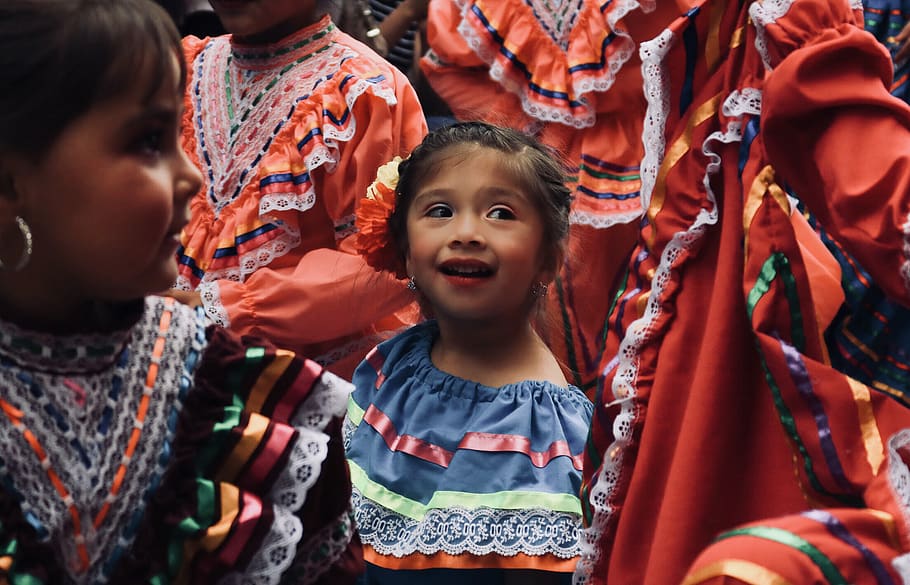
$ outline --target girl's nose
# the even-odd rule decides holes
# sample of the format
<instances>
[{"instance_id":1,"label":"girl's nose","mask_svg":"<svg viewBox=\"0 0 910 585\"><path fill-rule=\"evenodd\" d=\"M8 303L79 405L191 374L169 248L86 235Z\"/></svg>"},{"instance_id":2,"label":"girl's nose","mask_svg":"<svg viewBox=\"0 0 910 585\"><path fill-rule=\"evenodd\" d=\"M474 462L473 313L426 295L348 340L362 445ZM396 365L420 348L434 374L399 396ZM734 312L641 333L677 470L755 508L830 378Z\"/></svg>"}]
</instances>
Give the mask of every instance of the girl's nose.
<instances>
[{"instance_id":1,"label":"girl's nose","mask_svg":"<svg viewBox=\"0 0 910 585\"><path fill-rule=\"evenodd\" d=\"M175 197L180 200L187 200L197 193L202 185L202 174L200 170L192 161L187 153L180 147L177 154L177 167L175 175Z\"/></svg>"},{"instance_id":2,"label":"girl's nose","mask_svg":"<svg viewBox=\"0 0 910 585\"><path fill-rule=\"evenodd\" d=\"M485 239L483 235L483 227L481 219L474 214L466 213L462 213L457 216L454 222L452 236L450 243L453 246L463 245L474 246L481 246L485 245Z\"/></svg>"}]
</instances>

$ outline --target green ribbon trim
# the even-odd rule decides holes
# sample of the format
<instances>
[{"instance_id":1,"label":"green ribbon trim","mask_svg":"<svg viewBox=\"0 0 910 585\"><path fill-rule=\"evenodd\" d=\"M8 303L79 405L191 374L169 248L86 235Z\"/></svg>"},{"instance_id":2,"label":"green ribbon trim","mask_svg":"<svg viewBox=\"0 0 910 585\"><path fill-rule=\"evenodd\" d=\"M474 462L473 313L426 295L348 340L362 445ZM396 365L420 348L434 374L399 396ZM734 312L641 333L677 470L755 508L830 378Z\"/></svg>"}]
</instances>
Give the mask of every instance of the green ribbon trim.
<instances>
[{"instance_id":1,"label":"green ribbon trim","mask_svg":"<svg viewBox=\"0 0 910 585\"><path fill-rule=\"evenodd\" d=\"M510 491L482 494L448 491L437 491L427 505L395 493L368 478L364 470L353 461L348 460L353 485L367 498L395 512L418 521L423 520L430 510L456 507L474 509L482 507L506 510L539 509L581 515L581 504L578 497L566 494L553 494L538 492Z\"/></svg>"},{"instance_id":2,"label":"green ribbon trim","mask_svg":"<svg viewBox=\"0 0 910 585\"><path fill-rule=\"evenodd\" d=\"M850 585L839 571L836 565L823 553L808 541L789 531L774 527L762 526L756 526L733 530L719 535L715 542L738 536L750 536L782 544L799 551L805 555L821 570L826 582L831 585Z\"/></svg>"}]
</instances>

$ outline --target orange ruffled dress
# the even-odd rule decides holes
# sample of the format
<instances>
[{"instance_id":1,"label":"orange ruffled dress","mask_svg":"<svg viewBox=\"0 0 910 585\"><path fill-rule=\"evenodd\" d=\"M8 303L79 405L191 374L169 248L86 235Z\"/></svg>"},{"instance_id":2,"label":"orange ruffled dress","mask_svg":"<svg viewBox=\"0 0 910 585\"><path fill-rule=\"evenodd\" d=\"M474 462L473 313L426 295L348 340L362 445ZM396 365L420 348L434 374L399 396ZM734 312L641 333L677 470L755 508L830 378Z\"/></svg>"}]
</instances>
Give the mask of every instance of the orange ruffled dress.
<instances>
[{"instance_id":1,"label":"orange ruffled dress","mask_svg":"<svg viewBox=\"0 0 910 585\"><path fill-rule=\"evenodd\" d=\"M649 104L642 192L647 214L613 313L602 366L607 379L596 395L590 442L585 452L583 498L587 526L576 584L825 583L881 584L910 582L910 418L906 388L890 391L851 378L832 367L825 335L838 301L839 275L822 269L829 261L789 196L787 186L824 229L858 260L890 298L910 306L910 165L910 109L887 93L892 69L888 55L861 26L859 0L691 0L689 9L641 48Z\"/></svg>"},{"instance_id":2,"label":"orange ruffled dress","mask_svg":"<svg viewBox=\"0 0 910 585\"><path fill-rule=\"evenodd\" d=\"M412 87L399 71L338 29L328 17L270 46L244 46L233 42L231 36L184 40L189 69L184 122L184 147L203 172L205 184L191 204L191 218L182 235L178 288L199 291L210 319L241 333L253 333L311 357L345 378L375 343L416 320L417 312L403 284L370 269L351 246L355 205L364 195L379 166L397 155L407 155L426 133L425 120Z\"/></svg>"},{"instance_id":3,"label":"orange ruffled dress","mask_svg":"<svg viewBox=\"0 0 910 585\"><path fill-rule=\"evenodd\" d=\"M615 286L624 268L624 260L633 245L642 209L640 200L642 136L646 108L637 42L650 38L680 13L674 3L624 2L525 0L443 0L431 3L428 22L429 53L420 61L422 70L430 84L460 120L479 119L532 133L563 156L570 172L569 185L574 194L569 245L564 265L550 293L550 313L558 318L548 342L566 368L569 381L591 393L604 340L606 320Z\"/></svg>"}]
</instances>

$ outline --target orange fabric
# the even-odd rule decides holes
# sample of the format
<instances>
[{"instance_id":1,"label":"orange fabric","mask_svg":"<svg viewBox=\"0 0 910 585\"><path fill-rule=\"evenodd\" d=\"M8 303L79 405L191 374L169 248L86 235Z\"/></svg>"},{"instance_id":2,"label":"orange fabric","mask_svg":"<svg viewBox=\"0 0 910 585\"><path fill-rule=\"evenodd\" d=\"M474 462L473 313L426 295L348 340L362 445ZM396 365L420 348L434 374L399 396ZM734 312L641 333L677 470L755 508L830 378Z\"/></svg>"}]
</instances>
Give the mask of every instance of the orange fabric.
<instances>
[{"instance_id":1,"label":"orange fabric","mask_svg":"<svg viewBox=\"0 0 910 585\"><path fill-rule=\"evenodd\" d=\"M351 235L336 239L337 228L352 219L355 206L375 177L376 168L396 155L407 155L426 133L426 125L413 89L401 73L340 31L331 32L330 49L357 53L330 71L299 70L312 83L313 76L329 76L308 97L295 105L293 113L271 143L255 170L259 178L247 181L239 195L216 214L206 195L209 180L191 204L191 219L182 236L185 252L203 272L214 271L219 262L215 250L233 246L236 238L276 220L299 234L300 244L242 276L217 279L218 296L233 331L260 336L327 364L329 369L346 378L378 338L415 322L419 313L403 283L371 269L351 247ZM315 205L304 211L273 211L260 216L261 199L274 188L264 180L284 174L299 176L309 173L307 184L314 187ZM184 147L202 168L193 118L201 114L194 109L194 62L209 41L187 37L184 44L190 66L184 125ZM350 89L356 83L382 75L385 79L362 92ZM244 242L256 253L257 246L269 244L268 235ZM199 286L198 278L182 265L182 275L194 289ZM202 86L202 104L220 98ZM311 28L315 35L330 25L325 18ZM264 141L271 128L262 128Z\"/></svg>"},{"instance_id":2,"label":"orange fabric","mask_svg":"<svg viewBox=\"0 0 910 585\"><path fill-rule=\"evenodd\" d=\"M364 561L388 569L398 569L419 570L443 568L450 568L463 570L474 569L507 569L511 570L524 569L566 573L572 573L577 562L577 558L561 559L551 555L532 556L520 553L508 557L500 555L477 556L469 554L451 555L441 552L430 555L415 553L401 559L376 553L372 546L363 544Z\"/></svg>"}]
</instances>

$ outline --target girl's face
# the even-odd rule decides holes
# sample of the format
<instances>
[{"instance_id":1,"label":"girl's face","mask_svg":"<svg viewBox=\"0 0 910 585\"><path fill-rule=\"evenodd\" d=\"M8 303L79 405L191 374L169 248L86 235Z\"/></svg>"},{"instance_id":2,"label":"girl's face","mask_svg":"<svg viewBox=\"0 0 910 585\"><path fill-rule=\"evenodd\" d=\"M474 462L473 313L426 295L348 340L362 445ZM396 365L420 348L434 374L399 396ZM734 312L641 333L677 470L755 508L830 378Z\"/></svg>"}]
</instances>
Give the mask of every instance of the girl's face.
<instances>
[{"instance_id":1,"label":"girl's face","mask_svg":"<svg viewBox=\"0 0 910 585\"><path fill-rule=\"evenodd\" d=\"M233 34L241 42L256 44L272 43L315 22L316 18L315 12L316 0L209 0L225 29Z\"/></svg>"},{"instance_id":2,"label":"girl's face","mask_svg":"<svg viewBox=\"0 0 910 585\"><path fill-rule=\"evenodd\" d=\"M179 123L183 100L178 81L178 62L175 54L169 74L149 97L149 72L122 95L94 104L88 111L71 122L39 161L13 158L9 164L14 211L28 222L33 233L34 251L29 263L21 272L3 275L5 291L31 290L39 316L43 305L49 316L91 301L130 301L171 287L177 276L176 255L180 230L188 220L187 200L200 188L201 176L179 144ZM16 307L26 313L30 307Z\"/></svg>"},{"instance_id":3,"label":"girl's face","mask_svg":"<svg viewBox=\"0 0 910 585\"><path fill-rule=\"evenodd\" d=\"M524 191L507 162L509 155L490 148L469 146L447 154L416 192L407 214L408 252L406 258L408 274L414 277L419 289L431 306L436 318L462 321L510 319L526 320L534 302L530 291L535 282L551 280L544 268L543 221L535 204Z\"/></svg>"}]
</instances>

